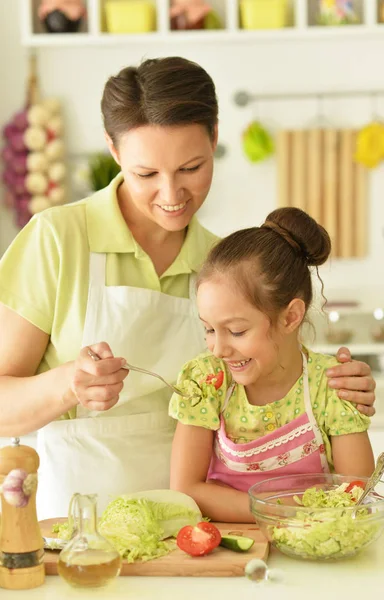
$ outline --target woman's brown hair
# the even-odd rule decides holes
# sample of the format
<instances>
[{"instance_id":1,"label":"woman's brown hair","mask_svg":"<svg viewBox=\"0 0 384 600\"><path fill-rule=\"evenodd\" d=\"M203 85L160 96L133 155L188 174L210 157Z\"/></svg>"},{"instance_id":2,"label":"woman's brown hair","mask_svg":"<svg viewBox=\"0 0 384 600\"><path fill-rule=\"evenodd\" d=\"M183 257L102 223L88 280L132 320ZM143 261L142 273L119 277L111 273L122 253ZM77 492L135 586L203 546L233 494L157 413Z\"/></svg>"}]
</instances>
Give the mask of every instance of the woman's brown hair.
<instances>
[{"instance_id":1,"label":"woman's brown hair","mask_svg":"<svg viewBox=\"0 0 384 600\"><path fill-rule=\"evenodd\" d=\"M279 314L295 298L301 298L304 302L307 310L311 304L313 296L310 267L317 267L327 261L331 251L331 242L327 231L305 212L297 208L285 207L271 212L262 226L239 230L220 241L211 251L199 274L198 284L217 275L224 274L232 279L248 301L269 317L273 324Z\"/></svg>"},{"instance_id":2,"label":"woman's brown hair","mask_svg":"<svg viewBox=\"0 0 384 600\"><path fill-rule=\"evenodd\" d=\"M115 76L110 77L105 86L101 103L104 127L116 146L122 135L132 129L146 125L175 126L197 124L204 126L212 139L215 135L215 129L218 119L218 105L214 83L206 71L200 65L180 57L166 57L168 58L150 59L145 61L137 67L128 67L123 69Z\"/></svg>"}]
</instances>

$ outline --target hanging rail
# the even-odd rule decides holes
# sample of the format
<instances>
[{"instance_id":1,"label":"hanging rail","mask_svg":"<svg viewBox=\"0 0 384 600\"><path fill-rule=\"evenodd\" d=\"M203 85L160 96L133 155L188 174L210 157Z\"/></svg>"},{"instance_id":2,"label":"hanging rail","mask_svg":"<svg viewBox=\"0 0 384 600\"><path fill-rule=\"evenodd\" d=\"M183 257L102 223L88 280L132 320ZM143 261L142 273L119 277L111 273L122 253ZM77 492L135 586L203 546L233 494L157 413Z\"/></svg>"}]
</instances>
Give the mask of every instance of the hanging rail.
<instances>
[{"instance_id":1,"label":"hanging rail","mask_svg":"<svg viewBox=\"0 0 384 600\"><path fill-rule=\"evenodd\" d=\"M330 91L298 92L282 92L268 93L252 94L246 91L242 90L234 93L234 102L237 106L244 107L251 103L261 101L308 99L354 97L376 97L384 94L384 90L360 90Z\"/></svg>"}]
</instances>

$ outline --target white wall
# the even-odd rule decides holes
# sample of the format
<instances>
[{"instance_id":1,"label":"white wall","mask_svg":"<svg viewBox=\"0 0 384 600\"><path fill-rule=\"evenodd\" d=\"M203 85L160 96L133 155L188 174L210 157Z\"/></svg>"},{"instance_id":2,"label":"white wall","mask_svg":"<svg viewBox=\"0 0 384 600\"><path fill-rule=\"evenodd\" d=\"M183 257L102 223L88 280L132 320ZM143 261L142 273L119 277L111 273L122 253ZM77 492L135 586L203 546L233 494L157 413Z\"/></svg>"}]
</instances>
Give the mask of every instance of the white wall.
<instances>
[{"instance_id":1,"label":"white wall","mask_svg":"<svg viewBox=\"0 0 384 600\"><path fill-rule=\"evenodd\" d=\"M19 27L18 1L0 0L0 125L0 146L2 146L1 130L13 113L20 109L24 102L25 96L26 61L26 49L21 47L19 43L20 34ZM0 257L18 230L14 224L13 215L2 206L2 189L0 184ZM0 163L0 172L3 167Z\"/></svg>"},{"instance_id":2,"label":"white wall","mask_svg":"<svg viewBox=\"0 0 384 600\"><path fill-rule=\"evenodd\" d=\"M41 86L44 93L60 96L65 108L69 149L71 153L89 152L104 147L99 106L103 86L108 76L128 64L137 64L142 58L177 54L195 60L207 69L216 82L220 105L220 140L229 147L227 157L217 162L215 178L210 197L201 211L201 221L218 234L225 234L234 229L260 223L275 206L276 171L274 159L257 166L251 164L244 158L241 147L241 132L254 117L258 117L273 130L282 127L300 127L313 121L317 112L317 102L311 100L290 102L282 101L242 109L235 106L232 99L235 91L242 88L251 91L313 91L325 89L365 89L384 88L379 59L384 55L384 34L381 39L321 39L278 42L272 41L225 43L151 43L97 47L47 48L38 50ZM363 260L335 260L332 266L323 269L327 289L379 284L384 272L382 264L384 249L384 204L383 200L384 172L382 166L371 174L369 256ZM23 86L25 74L24 53L18 44L17 2L0 0L0 8L7 3L7 20L0 18L0 56L10 57L0 65L1 86L0 125L20 106L23 99ZM324 106L328 119L337 126L360 126L371 118L372 110L371 101L369 97L325 101ZM5 248L13 232L4 233L4 211L1 212L0 251ZM379 102L384 117L384 96Z\"/></svg>"}]
</instances>

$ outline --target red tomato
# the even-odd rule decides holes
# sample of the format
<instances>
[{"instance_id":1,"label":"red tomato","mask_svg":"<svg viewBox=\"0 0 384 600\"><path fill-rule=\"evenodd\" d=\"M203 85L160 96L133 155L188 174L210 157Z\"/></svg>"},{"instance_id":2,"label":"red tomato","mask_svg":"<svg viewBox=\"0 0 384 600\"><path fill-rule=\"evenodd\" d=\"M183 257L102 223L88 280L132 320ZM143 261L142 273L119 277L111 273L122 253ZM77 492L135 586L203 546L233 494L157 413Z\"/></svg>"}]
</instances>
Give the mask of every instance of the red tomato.
<instances>
[{"instance_id":1,"label":"red tomato","mask_svg":"<svg viewBox=\"0 0 384 600\"><path fill-rule=\"evenodd\" d=\"M352 491L353 487L357 486L363 489L365 489L365 483L359 480L354 480L356 481L352 481L348 486L345 491L346 492L348 493Z\"/></svg>"},{"instance_id":2,"label":"red tomato","mask_svg":"<svg viewBox=\"0 0 384 600\"><path fill-rule=\"evenodd\" d=\"M217 391L221 386L222 386L224 378L224 372L222 371L217 372L219 373L214 374L210 374L206 376L205 382L208 384L212 383Z\"/></svg>"},{"instance_id":3,"label":"red tomato","mask_svg":"<svg viewBox=\"0 0 384 600\"><path fill-rule=\"evenodd\" d=\"M194 526L184 526L179 532L176 539L177 546L182 550L192 556L202 556L209 553L220 544L221 538L220 532L214 524L207 522L201 522Z\"/></svg>"}]
</instances>

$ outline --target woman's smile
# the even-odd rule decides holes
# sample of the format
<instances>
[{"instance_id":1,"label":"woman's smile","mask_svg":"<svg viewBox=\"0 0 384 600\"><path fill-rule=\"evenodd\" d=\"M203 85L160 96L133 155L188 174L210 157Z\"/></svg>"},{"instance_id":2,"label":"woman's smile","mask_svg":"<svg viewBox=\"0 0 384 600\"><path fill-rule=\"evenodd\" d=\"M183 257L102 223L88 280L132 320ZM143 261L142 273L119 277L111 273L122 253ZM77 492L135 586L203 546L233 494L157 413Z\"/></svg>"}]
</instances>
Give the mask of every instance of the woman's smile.
<instances>
[{"instance_id":1,"label":"woman's smile","mask_svg":"<svg viewBox=\"0 0 384 600\"><path fill-rule=\"evenodd\" d=\"M166 216L172 218L177 217L183 215L187 208L187 207L189 200L186 201L178 204L173 205L169 204L162 205L156 204L156 206L160 208L165 214L166 212Z\"/></svg>"}]
</instances>

